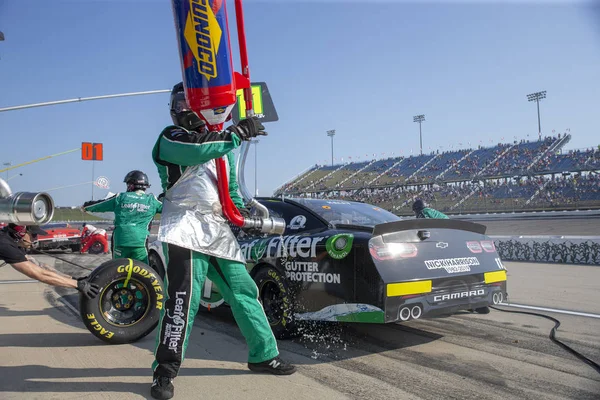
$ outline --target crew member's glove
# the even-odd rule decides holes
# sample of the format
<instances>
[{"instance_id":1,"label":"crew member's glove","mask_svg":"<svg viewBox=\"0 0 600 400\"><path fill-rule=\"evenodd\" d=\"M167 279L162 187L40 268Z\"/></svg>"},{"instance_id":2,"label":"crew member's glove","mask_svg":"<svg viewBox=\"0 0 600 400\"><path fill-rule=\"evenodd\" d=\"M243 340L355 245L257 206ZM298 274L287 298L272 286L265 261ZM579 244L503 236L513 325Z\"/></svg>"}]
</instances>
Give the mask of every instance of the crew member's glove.
<instances>
[{"instance_id":1,"label":"crew member's glove","mask_svg":"<svg viewBox=\"0 0 600 400\"><path fill-rule=\"evenodd\" d=\"M98 295L100 291L100 287L97 285L89 282L89 276L85 276L87 277L73 278L77 280L77 290L89 299L94 299Z\"/></svg>"},{"instance_id":2,"label":"crew member's glove","mask_svg":"<svg viewBox=\"0 0 600 400\"><path fill-rule=\"evenodd\" d=\"M267 134L265 128L257 117L253 117L245 119L238 122L238 124L227 128L238 135L242 141L248 141L258 136L266 136Z\"/></svg>"}]
</instances>

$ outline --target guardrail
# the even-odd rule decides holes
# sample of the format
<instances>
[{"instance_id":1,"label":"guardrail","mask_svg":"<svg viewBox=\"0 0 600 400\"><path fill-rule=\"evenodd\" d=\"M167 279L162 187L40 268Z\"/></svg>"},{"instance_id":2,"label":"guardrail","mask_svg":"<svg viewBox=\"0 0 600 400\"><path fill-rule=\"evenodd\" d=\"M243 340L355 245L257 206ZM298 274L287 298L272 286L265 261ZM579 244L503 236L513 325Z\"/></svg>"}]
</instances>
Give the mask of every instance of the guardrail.
<instances>
[{"instance_id":1,"label":"guardrail","mask_svg":"<svg viewBox=\"0 0 600 400\"><path fill-rule=\"evenodd\" d=\"M586 237L578 236L491 236L495 243L496 247L501 259L507 261L522 261L552 263L569 264L600 265L600 236L590 236Z\"/></svg>"}]
</instances>

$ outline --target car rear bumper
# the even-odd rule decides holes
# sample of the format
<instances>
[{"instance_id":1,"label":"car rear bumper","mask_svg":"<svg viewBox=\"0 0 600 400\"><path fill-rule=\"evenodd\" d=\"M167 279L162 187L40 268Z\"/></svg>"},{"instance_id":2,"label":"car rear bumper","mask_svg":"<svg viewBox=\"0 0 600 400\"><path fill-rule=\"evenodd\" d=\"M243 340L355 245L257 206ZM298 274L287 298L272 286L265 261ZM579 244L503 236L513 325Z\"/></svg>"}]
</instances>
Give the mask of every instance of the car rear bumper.
<instances>
[{"instance_id":1,"label":"car rear bumper","mask_svg":"<svg viewBox=\"0 0 600 400\"><path fill-rule=\"evenodd\" d=\"M471 310L496 304L506 300L508 296L506 281L506 272L495 271L490 273L460 277L451 279L424 281L402 282L388 285L386 289L385 308L385 322L402 322L414 319L419 319L451 314L461 310Z\"/></svg>"}]
</instances>

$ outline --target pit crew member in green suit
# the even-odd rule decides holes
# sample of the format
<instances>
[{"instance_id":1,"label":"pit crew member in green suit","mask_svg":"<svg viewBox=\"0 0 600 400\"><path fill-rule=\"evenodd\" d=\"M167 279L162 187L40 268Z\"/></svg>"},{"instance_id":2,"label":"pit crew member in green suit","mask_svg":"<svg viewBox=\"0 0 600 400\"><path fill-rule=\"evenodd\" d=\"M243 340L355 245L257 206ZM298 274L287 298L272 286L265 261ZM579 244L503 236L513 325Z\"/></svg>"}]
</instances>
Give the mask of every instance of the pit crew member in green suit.
<instances>
[{"instance_id":1,"label":"pit crew member in green suit","mask_svg":"<svg viewBox=\"0 0 600 400\"><path fill-rule=\"evenodd\" d=\"M114 223L115 227L112 237L113 258L131 258L148 264L148 256L146 242L149 232L149 226L155 215L162 212L162 203L152 194L144 193L150 185L147 175L141 171L135 170L128 173L124 179L127 186L127 191L98 202L86 203L83 208L85 212L113 212L115 217Z\"/></svg>"},{"instance_id":2,"label":"pit crew member in green suit","mask_svg":"<svg viewBox=\"0 0 600 400\"><path fill-rule=\"evenodd\" d=\"M203 120L190 109L185 97L183 84L179 83L172 89L170 109L174 125L168 126L160 133L152 152L152 157L160 175L164 194L158 240L162 242L167 265L166 281L168 297L161 316L157 337L151 394L155 399L171 399L174 393L173 379L177 376L186 351L195 316L199 308L202 288L206 277L216 284L228 304L249 348L248 367L251 371L285 375L293 374L296 368L280 358L276 342L258 297L258 288L247 271L240 247L227 221L223 215L217 187L216 158L226 157L230 197L243 215L249 216L239 195L233 151L244 141L248 141L259 135L266 135L263 125L256 118L246 119L222 131L209 132Z\"/></svg>"}]
</instances>

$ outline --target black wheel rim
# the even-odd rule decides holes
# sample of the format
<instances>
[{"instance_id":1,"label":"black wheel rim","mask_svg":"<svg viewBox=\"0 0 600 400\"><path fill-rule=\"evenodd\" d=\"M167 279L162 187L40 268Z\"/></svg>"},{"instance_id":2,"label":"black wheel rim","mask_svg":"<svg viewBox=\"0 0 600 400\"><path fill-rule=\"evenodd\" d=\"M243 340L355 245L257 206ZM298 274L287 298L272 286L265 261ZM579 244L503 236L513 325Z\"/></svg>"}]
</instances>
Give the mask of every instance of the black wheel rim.
<instances>
[{"instance_id":1,"label":"black wheel rim","mask_svg":"<svg viewBox=\"0 0 600 400\"><path fill-rule=\"evenodd\" d=\"M126 279L118 279L107 285L100 298L100 310L107 322L115 326L126 327L134 325L145 317L150 308L149 292L146 286L140 282L134 279L129 279L126 286L124 286Z\"/></svg>"},{"instance_id":2,"label":"black wheel rim","mask_svg":"<svg viewBox=\"0 0 600 400\"><path fill-rule=\"evenodd\" d=\"M265 281L261 287L260 294L261 301L268 321L271 326L280 324L283 318L284 310L284 304L281 292L276 282L270 281Z\"/></svg>"}]
</instances>

